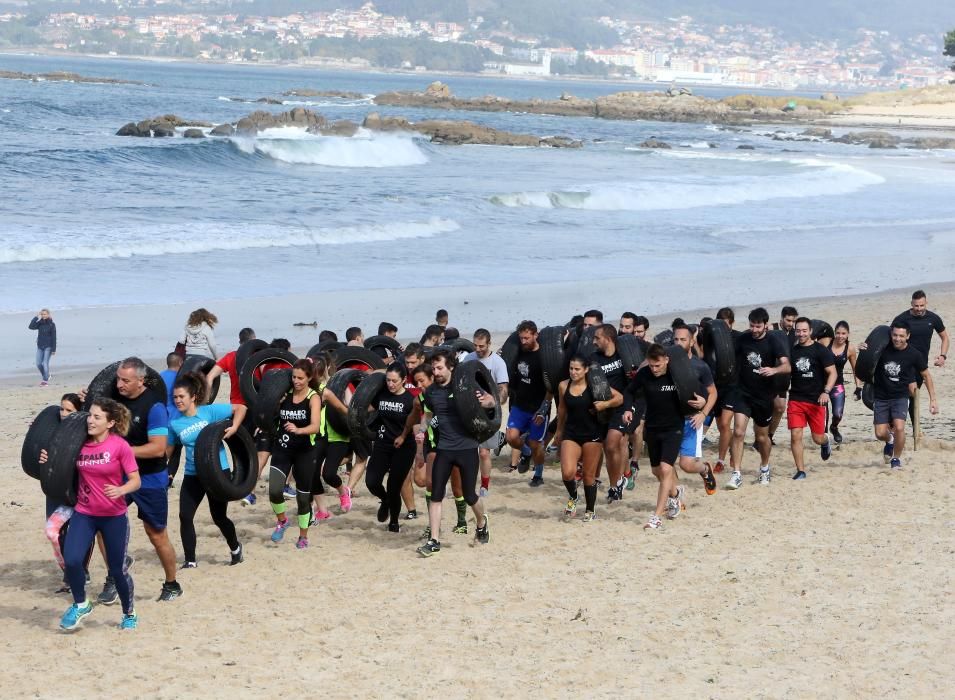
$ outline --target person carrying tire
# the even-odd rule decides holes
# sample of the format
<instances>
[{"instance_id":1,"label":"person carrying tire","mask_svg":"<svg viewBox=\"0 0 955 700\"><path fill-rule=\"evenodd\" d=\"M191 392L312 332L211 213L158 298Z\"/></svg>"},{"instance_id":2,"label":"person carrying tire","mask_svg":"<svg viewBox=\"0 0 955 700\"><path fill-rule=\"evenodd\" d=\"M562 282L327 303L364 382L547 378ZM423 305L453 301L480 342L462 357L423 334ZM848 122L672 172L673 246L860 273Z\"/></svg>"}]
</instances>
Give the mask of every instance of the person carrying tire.
<instances>
[{"instance_id":1,"label":"person carrying tire","mask_svg":"<svg viewBox=\"0 0 955 700\"><path fill-rule=\"evenodd\" d=\"M440 533L442 506L451 472L455 466L460 470L465 502L473 509L477 524L475 537L478 543L485 544L489 542L488 518L484 506L476 492L476 486L479 467L477 447L479 443L468 432L456 408L454 394L451 383L452 375L457 363L452 353L445 350L436 350L430 359L435 382L424 391L423 398L427 413L437 417L440 431L432 473L432 497L429 508L430 539L416 550L421 556L428 557L440 552ZM479 393L478 399L482 407L491 408L497 403L495 397L486 393Z\"/></svg>"},{"instance_id":2,"label":"person carrying tire","mask_svg":"<svg viewBox=\"0 0 955 700\"><path fill-rule=\"evenodd\" d=\"M473 333L473 342L475 350L464 357L463 361L479 361L487 367L497 387L499 401L503 404L507 401L508 394L509 378L506 364L502 358L491 350L491 333L484 328L480 328ZM479 453L481 480L479 495L483 498L488 497L492 465L491 452L500 448L500 432L479 445Z\"/></svg>"},{"instance_id":3,"label":"person carrying tire","mask_svg":"<svg viewBox=\"0 0 955 700\"><path fill-rule=\"evenodd\" d=\"M607 498L608 504L621 500L627 483L626 472L633 478L633 470L626 469L628 437L632 431L630 423L623 420L625 409L620 402L609 415L608 427L603 445L609 483ZM596 352L591 358L602 370L611 389L622 395L628 383L623 361L617 351L616 342L617 332L613 325L609 324L597 325L594 337Z\"/></svg>"},{"instance_id":4,"label":"person carrying tire","mask_svg":"<svg viewBox=\"0 0 955 700\"><path fill-rule=\"evenodd\" d=\"M907 323L911 332L909 344L922 353L928 363L930 359L931 345L934 333L938 333L941 343L939 352L934 361L934 367L943 368L946 362L950 343L950 338L943 321L937 314L927 309L927 298L924 290L917 290L912 294L910 309L898 315L893 321L903 321ZM914 400L909 405L909 416L915 423ZM923 382L921 374L916 374L916 388L921 388Z\"/></svg>"},{"instance_id":5,"label":"person carrying tire","mask_svg":"<svg viewBox=\"0 0 955 700\"><path fill-rule=\"evenodd\" d=\"M528 485L538 487L543 483L543 472L546 456L543 443L549 421L552 397L545 384L538 340L538 327L533 321L524 320L516 328L520 345L515 362L509 368L509 381L510 403L506 435L507 442L513 450L520 451L524 446L523 434L527 434L526 442L530 446L534 467L534 474ZM526 471L523 460L519 471Z\"/></svg>"},{"instance_id":6,"label":"person carrying tire","mask_svg":"<svg viewBox=\"0 0 955 700\"><path fill-rule=\"evenodd\" d=\"M623 418L629 422L634 419L634 408L638 399L643 398L646 406L644 439L647 449L652 472L659 482L656 506L645 525L644 529L658 529L662 527L662 517L668 513L668 503L677 487L674 467L679 457L683 437L684 419L683 410L675 382L669 371L670 359L664 347L655 343L650 345L646 355L647 365L639 369L625 390L624 399L625 412Z\"/></svg>"},{"instance_id":7,"label":"person carrying tire","mask_svg":"<svg viewBox=\"0 0 955 700\"><path fill-rule=\"evenodd\" d=\"M718 432L718 442L717 459L713 468L715 473L723 473L728 458L735 472L736 470L735 464L732 460L731 446L733 433L733 411L724 411L727 400L735 393L738 380L738 364L736 372L721 383L717 378L717 399L712 412L713 418L716 423ZM735 353L735 342L742 332L732 329L735 322L735 311L729 307L722 307L717 312L716 319L723 322L728 328L733 341L733 353Z\"/></svg>"},{"instance_id":8,"label":"person carrying tire","mask_svg":"<svg viewBox=\"0 0 955 700\"><path fill-rule=\"evenodd\" d=\"M183 570L197 568L196 548L197 542L194 518L200 504L207 495L210 515L228 544L230 553L230 565L237 565L243 561L242 547L238 540L235 525L227 515L228 501L221 500L209 493L197 474L195 458L195 446L201 430L211 423L232 418L233 424L225 431L224 438L229 438L239 429L240 424L235 418L240 411L240 405L224 404L203 405L206 385L203 377L199 374L187 373L179 376L174 385L173 398L176 407L182 415L171 422L169 427L173 443L182 445L185 453L184 474L180 492L179 514L180 532L184 554ZM228 469L224 447L220 452L223 469Z\"/></svg>"},{"instance_id":9,"label":"person carrying tire","mask_svg":"<svg viewBox=\"0 0 955 700\"><path fill-rule=\"evenodd\" d=\"M790 374L790 363L784 341L777 336L769 333L769 315L765 308L757 307L748 314L749 331L739 335L736 340L738 382L732 394L724 403L723 415L730 411L733 421L733 435L731 445L733 471L726 485L726 489L735 490L742 486L742 464L747 424L752 419L757 449L760 455L759 484L769 485L771 477L769 461L772 445L769 435L769 428L773 414L773 401L777 394L775 376Z\"/></svg>"},{"instance_id":10,"label":"person carrying tire","mask_svg":"<svg viewBox=\"0 0 955 700\"><path fill-rule=\"evenodd\" d=\"M862 384L856 373L857 348L850 343L850 328L847 321L842 320L835 325L834 338L830 349L834 356L837 375L836 382L830 393L830 405L831 409L830 432L836 445L840 445L843 441L843 437L839 428L844 415L846 400L846 393L844 373L845 365L849 364L852 370L856 390L861 397Z\"/></svg>"},{"instance_id":11,"label":"person carrying tire","mask_svg":"<svg viewBox=\"0 0 955 700\"><path fill-rule=\"evenodd\" d=\"M320 430L316 438L316 466L314 471L310 489L315 507L315 520L325 520L333 517L324 502L325 484L335 489L338 493L341 514L347 513L352 509L351 489L343 480L337 471L350 449L350 436L336 431L328 417L330 409L346 416L352 390L346 389L342 402L327 385L329 380L329 369L332 365L332 358L324 354L313 358L314 370L321 401Z\"/></svg>"},{"instance_id":12,"label":"person carrying tire","mask_svg":"<svg viewBox=\"0 0 955 700\"><path fill-rule=\"evenodd\" d=\"M272 509L276 516L276 524L271 537L272 542L279 543L291 522L286 515L284 491L291 473L295 483L299 536L295 546L299 550L308 548L308 532L311 519L311 491L316 465L316 436L321 430L321 417L322 403L313 360L302 359L295 362L291 371L291 389L280 404L277 417L278 431L272 445L269 485L269 497Z\"/></svg>"},{"instance_id":13,"label":"person carrying tire","mask_svg":"<svg viewBox=\"0 0 955 700\"><path fill-rule=\"evenodd\" d=\"M788 338L787 349L791 348L796 344L795 323L799 315L797 309L792 306L785 306L781 309L779 322L773 324L773 330L783 331ZM787 409L787 397L788 387L779 385L773 401L773 416L769 428L769 435L771 444L775 444L774 437L783 416ZM780 379L781 383L786 380Z\"/></svg>"},{"instance_id":14,"label":"person carrying tire","mask_svg":"<svg viewBox=\"0 0 955 700\"><path fill-rule=\"evenodd\" d=\"M811 319L799 316L794 326L797 343L792 349L790 357L792 365L791 382L787 412L787 420L791 435L791 446L796 472L792 479L801 480L806 479L803 439L804 429L808 426L814 443L820 446L821 460L826 461L830 458L832 450L827 433L827 417L830 401L830 395L837 382L836 360L830 349L812 339Z\"/></svg>"},{"instance_id":15,"label":"person carrying tire","mask_svg":"<svg viewBox=\"0 0 955 700\"><path fill-rule=\"evenodd\" d=\"M586 507L583 522L590 522L596 518L596 505L597 491L596 478L608 426L598 419L598 412L614 410L623 404L623 394L611 386L611 399L597 402L589 385L588 375L591 370L590 363L580 354L572 356L568 366L569 378L560 382L557 389L559 394L557 424L554 440L559 446L562 477L564 485L568 493L568 500L564 510L565 520L575 517L578 507L577 467L581 463Z\"/></svg>"},{"instance_id":16,"label":"person carrying tire","mask_svg":"<svg viewBox=\"0 0 955 700\"><path fill-rule=\"evenodd\" d=\"M679 466L682 472L699 475L703 481L705 491L709 495L714 495L717 485L713 471L709 463L702 461L702 441L705 430L705 421L717 401L717 391L710 368L696 353L696 336L687 325L678 325L673 330L674 345L684 349L687 353L690 365L695 374L699 387L705 395L695 394L693 399L687 403L695 412L684 418L683 435L680 449ZM670 518L676 517L684 508L684 488L678 485L671 493L667 506L667 513ZM677 481L679 475L675 471Z\"/></svg>"},{"instance_id":17,"label":"person carrying tire","mask_svg":"<svg viewBox=\"0 0 955 700\"><path fill-rule=\"evenodd\" d=\"M411 343L404 349L403 364L406 371L405 388L417 401L422 391L414 381L414 372L425 360L424 353L419 343ZM418 517L415 500L414 487L416 483L414 468L409 471L401 492L402 499L407 512L404 519L413 520Z\"/></svg>"},{"instance_id":18,"label":"person carrying tire","mask_svg":"<svg viewBox=\"0 0 955 700\"><path fill-rule=\"evenodd\" d=\"M130 529L127 514L126 496L136 491L141 483L137 462L130 444L121 437L129 430L131 415L127 408L112 399L98 397L93 400L87 419L88 436L75 458L77 477L77 499L65 543L64 554L65 568L74 601L60 619L61 630L75 630L94 608L86 596L86 579L85 562L98 532L102 535L108 568L122 605L121 629L135 629L139 622L134 608L133 581L128 571L127 551ZM46 450L41 450L40 463L47 462Z\"/></svg>"},{"instance_id":19,"label":"person carrying tire","mask_svg":"<svg viewBox=\"0 0 955 700\"><path fill-rule=\"evenodd\" d=\"M370 402L368 410L375 413L375 417L367 427L375 436L365 475L365 482L369 492L381 500L377 515L378 522L384 523L387 519L389 532L400 532L399 518L402 503L401 491L414 462L416 445L415 440L407 440L415 424L420 420L422 412L419 402L404 386L405 374L403 366L393 362L385 372L384 386ZM386 488L384 482L386 475L388 480Z\"/></svg>"}]
</instances>

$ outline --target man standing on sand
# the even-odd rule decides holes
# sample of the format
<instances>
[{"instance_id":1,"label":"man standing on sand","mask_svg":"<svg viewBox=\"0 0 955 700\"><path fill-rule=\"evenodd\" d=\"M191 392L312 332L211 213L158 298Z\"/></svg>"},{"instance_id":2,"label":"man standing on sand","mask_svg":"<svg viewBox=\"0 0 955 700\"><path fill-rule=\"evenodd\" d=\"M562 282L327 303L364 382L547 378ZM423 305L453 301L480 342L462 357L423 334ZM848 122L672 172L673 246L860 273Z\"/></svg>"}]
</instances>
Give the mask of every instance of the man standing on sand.
<instances>
[{"instance_id":1,"label":"man standing on sand","mask_svg":"<svg viewBox=\"0 0 955 700\"><path fill-rule=\"evenodd\" d=\"M931 414L938 414L938 408L933 381L929 372L925 356L909 342L911 332L906 321L895 320L891 328L891 344L881 353L874 372L874 427L876 439L886 443L883 450L883 458L894 469L902 469L901 458L905 440L905 419L908 411L910 397L913 393L917 380L921 378L929 393ZM865 344L860 344L860 349L865 349Z\"/></svg>"},{"instance_id":2,"label":"man standing on sand","mask_svg":"<svg viewBox=\"0 0 955 700\"><path fill-rule=\"evenodd\" d=\"M481 328L474 332L473 337L475 351L465 356L463 362L474 360L482 362L489 371L493 380L497 386L499 400L502 405L507 401L509 376L506 365L502 357L491 351L491 335L488 330ZM491 451L500 448L499 432L479 445L479 455L481 482L479 493L480 498L486 498L488 495L492 464L491 457Z\"/></svg>"},{"instance_id":3,"label":"man standing on sand","mask_svg":"<svg viewBox=\"0 0 955 700\"><path fill-rule=\"evenodd\" d=\"M792 370L787 415L788 426L791 434L791 447L796 470L793 480L806 479L803 439L804 429L808 425L814 443L820 446L820 457L824 462L830 458L832 451L827 432L828 412L831 391L838 381L834 354L828 348L812 339L811 319L800 317L795 322L796 345L792 348L790 357Z\"/></svg>"}]
</instances>

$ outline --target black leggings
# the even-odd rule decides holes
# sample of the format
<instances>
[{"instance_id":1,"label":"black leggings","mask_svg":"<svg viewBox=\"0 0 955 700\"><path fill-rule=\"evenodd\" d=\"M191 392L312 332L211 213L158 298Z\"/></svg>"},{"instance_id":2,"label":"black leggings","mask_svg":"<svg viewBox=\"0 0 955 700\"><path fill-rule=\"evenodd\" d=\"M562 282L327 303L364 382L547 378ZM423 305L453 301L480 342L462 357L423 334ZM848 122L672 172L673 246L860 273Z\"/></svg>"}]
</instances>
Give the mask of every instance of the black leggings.
<instances>
[{"instance_id":1,"label":"black leggings","mask_svg":"<svg viewBox=\"0 0 955 700\"><path fill-rule=\"evenodd\" d=\"M349 442L330 441L325 437L316 439L315 454L315 467L311 485L311 494L320 495L326 493L322 483L323 479L332 488L337 489L341 487L343 483L341 478L338 474L338 468L350 448Z\"/></svg>"},{"instance_id":2,"label":"black leggings","mask_svg":"<svg viewBox=\"0 0 955 700\"><path fill-rule=\"evenodd\" d=\"M272 453L269 481L269 499L272 504L284 504L284 490L289 474L293 475L296 485L296 499L299 516L309 514L311 507L311 493L310 489L313 482L315 467L315 448L311 447L304 450L291 450L283 448L277 448Z\"/></svg>"},{"instance_id":3,"label":"black leggings","mask_svg":"<svg viewBox=\"0 0 955 700\"><path fill-rule=\"evenodd\" d=\"M402 505L401 488L413 464L416 448L415 440L406 440L400 448L395 448L390 440L377 440L374 444L366 469L365 482L369 492L388 504L391 524L397 524ZM383 486L384 476L388 475L387 489Z\"/></svg>"},{"instance_id":4,"label":"black leggings","mask_svg":"<svg viewBox=\"0 0 955 700\"><path fill-rule=\"evenodd\" d=\"M198 476L194 475L184 475L180 491L180 531L185 560L191 562L196 562L196 543L197 539L194 522L196 512L204 497L208 496L208 502L210 515L229 545L231 552L239 548L235 525L227 516L228 501L217 500L207 493Z\"/></svg>"},{"instance_id":5,"label":"black leggings","mask_svg":"<svg viewBox=\"0 0 955 700\"><path fill-rule=\"evenodd\" d=\"M479 457L477 448L458 450L445 450L438 447L432 469L432 479L431 498L432 502L439 502L444 499L447 484L454 466L459 468L464 498L467 504L472 506L477 503L476 483L479 472Z\"/></svg>"}]
</instances>

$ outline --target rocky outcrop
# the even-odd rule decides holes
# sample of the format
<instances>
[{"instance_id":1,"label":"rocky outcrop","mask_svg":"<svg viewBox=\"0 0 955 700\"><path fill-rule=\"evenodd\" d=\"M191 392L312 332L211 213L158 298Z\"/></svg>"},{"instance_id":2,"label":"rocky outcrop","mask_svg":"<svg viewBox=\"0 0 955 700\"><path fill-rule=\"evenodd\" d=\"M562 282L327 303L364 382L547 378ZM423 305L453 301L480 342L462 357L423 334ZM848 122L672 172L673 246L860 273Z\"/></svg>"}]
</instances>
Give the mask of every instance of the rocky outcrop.
<instances>
[{"instance_id":1,"label":"rocky outcrop","mask_svg":"<svg viewBox=\"0 0 955 700\"><path fill-rule=\"evenodd\" d=\"M183 133L183 138L196 138L200 139L206 137L204 132L200 129L196 128L187 128Z\"/></svg>"},{"instance_id":2,"label":"rocky outcrop","mask_svg":"<svg viewBox=\"0 0 955 700\"><path fill-rule=\"evenodd\" d=\"M210 136L226 136L226 137L234 135L235 131L233 125L227 123L215 126L210 132Z\"/></svg>"},{"instance_id":3,"label":"rocky outcrop","mask_svg":"<svg viewBox=\"0 0 955 700\"><path fill-rule=\"evenodd\" d=\"M365 99L366 95L357 92L333 90L317 90L305 88L287 90L281 94L285 96L304 97L323 97L355 100Z\"/></svg>"},{"instance_id":4,"label":"rocky outcrop","mask_svg":"<svg viewBox=\"0 0 955 700\"><path fill-rule=\"evenodd\" d=\"M115 135L122 136L149 137L170 137L175 135L176 127L197 127L208 128L213 125L207 122L183 119L173 114L168 114L137 122L129 122L117 131Z\"/></svg>"},{"instance_id":5,"label":"rocky outcrop","mask_svg":"<svg viewBox=\"0 0 955 700\"><path fill-rule=\"evenodd\" d=\"M322 135L349 137L354 136L358 129L358 125L348 120L340 120L326 124L321 130Z\"/></svg>"},{"instance_id":6,"label":"rocky outcrop","mask_svg":"<svg viewBox=\"0 0 955 700\"><path fill-rule=\"evenodd\" d=\"M864 131L862 132L849 132L832 140L836 142L858 145L868 145L869 148L897 148L901 141L900 137L885 131Z\"/></svg>"},{"instance_id":7,"label":"rocky outcrop","mask_svg":"<svg viewBox=\"0 0 955 700\"><path fill-rule=\"evenodd\" d=\"M640 144L639 147L643 148L654 149L670 149L673 147L671 145L665 142L654 137L651 137Z\"/></svg>"},{"instance_id":8,"label":"rocky outcrop","mask_svg":"<svg viewBox=\"0 0 955 700\"><path fill-rule=\"evenodd\" d=\"M955 149L955 138L937 137L918 137L906 140L903 143L906 147L918 149Z\"/></svg>"},{"instance_id":9,"label":"rocky outcrop","mask_svg":"<svg viewBox=\"0 0 955 700\"><path fill-rule=\"evenodd\" d=\"M0 71L0 79L25 80L36 82L46 81L53 82L62 82L110 84L148 85L144 82L110 78L84 76L76 73L62 71L43 73L26 73L15 71Z\"/></svg>"},{"instance_id":10,"label":"rocky outcrop","mask_svg":"<svg viewBox=\"0 0 955 700\"><path fill-rule=\"evenodd\" d=\"M566 95L557 100L512 100L491 95L473 98L458 98L438 88L429 92L390 92L377 95L373 100L375 104L384 106L423 107L450 110L493 112L522 112L563 116L596 116L596 107L594 101Z\"/></svg>"},{"instance_id":11,"label":"rocky outcrop","mask_svg":"<svg viewBox=\"0 0 955 700\"><path fill-rule=\"evenodd\" d=\"M435 143L455 145L472 144L510 146L571 148L578 148L582 146L582 142L564 137L541 137L504 131L466 121L438 120L427 120L415 123L401 117L383 117L376 112L368 115L361 126L378 131L413 131L427 136Z\"/></svg>"},{"instance_id":12,"label":"rocky outcrop","mask_svg":"<svg viewBox=\"0 0 955 700\"><path fill-rule=\"evenodd\" d=\"M297 107L289 111L280 113L274 113L263 111L256 111L241 119L235 125L235 132L244 135L253 135L268 128L291 127L303 128L310 133L320 133L327 124L325 117L313 111L301 107Z\"/></svg>"}]
</instances>

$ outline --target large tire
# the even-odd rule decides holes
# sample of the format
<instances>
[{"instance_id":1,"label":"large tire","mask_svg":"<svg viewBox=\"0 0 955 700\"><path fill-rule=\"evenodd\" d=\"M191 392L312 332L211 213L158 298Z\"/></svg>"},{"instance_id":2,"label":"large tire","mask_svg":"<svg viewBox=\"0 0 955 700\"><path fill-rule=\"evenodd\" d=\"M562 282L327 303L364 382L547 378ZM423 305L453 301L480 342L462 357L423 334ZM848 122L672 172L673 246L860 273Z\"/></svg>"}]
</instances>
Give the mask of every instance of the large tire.
<instances>
[{"instance_id":1,"label":"large tire","mask_svg":"<svg viewBox=\"0 0 955 700\"><path fill-rule=\"evenodd\" d=\"M461 338L459 337L445 343L440 347L449 349L454 353L470 353L475 352L475 347L472 341L465 338Z\"/></svg>"},{"instance_id":2,"label":"large tire","mask_svg":"<svg viewBox=\"0 0 955 700\"><path fill-rule=\"evenodd\" d=\"M874 410L874 385L871 383L864 383L861 398L863 403L870 411Z\"/></svg>"},{"instance_id":3,"label":"large tire","mask_svg":"<svg viewBox=\"0 0 955 700\"><path fill-rule=\"evenodd\" d=\"M779 394L786 393L789 389L791 378L791 374L780 374L772 377L771 380L774 390ZM774 336L780 339L786 351L786 358L791 358L792 342L787 332L779 329L768 330L768 336Z\"/></svg>"},{"instance_id":4,"label":"large tire","mask_svg":"<svg viewBox=\"0 0 955 700\"><path fill-rule=\"evenodd\" d=\"M632 376L643 362L645 358L644 350L640 341L637 337L627 333L626 335L618 336L615 341L617 351L623 364L624 373L628 376Z\"/></svg>"},{"instance_id":5,"label":"large tire","mask_svg":"<svg viewBox=\"0 0 955 700\"><path fill-rule=\"evenodd\" d=\"M594 341L596 330L596 326L591 326L583 329L579 336L577 341L576 352L589 360L596 352L596 348Z\"/></svg>"},{"instance_id":6,"label":"large tire","mask_svg":"<svg viewBox=\"0 0 955 700\"><path fill-rule=\"evenodd\" d=\"M247 406L254 408L259 389L260 381L255 375L255 371L262 365L267 363L284 362L291 367L298 359L295 355L288 351L278 348L267 347L251 356L246 362L240 373L240 390Z\"/></svg>"},{"instance_id":7,"label":"large tire","mask_svg":"<svg viewBox=\"0 0 955 700\"><path fill-rule=\"evenodd\" d=\"M565 327L561 326L547 326L540 331L538 338L543 379L548 392L555 396L559 383L568 376L568 369L569 359L565 353L564 346Z\"/></svg>"},{"instance_id":8,"label":"large tire","mask_svg":"<svg viewBox=\"0 0 955 700\"><path fill-rule=\"evenodd\" d=\"M335 364L338 369L358 367L360 369L367 367L371 368L372 370L385 369L386 365L385 361L375 353L363 347L349 346L345 346L335 351L334 356Z\"/></svg>"},{"instance_id":9,"label":"large tire","mask_svg":"<svg viewBox=\"0 0 955 700\"><path fill-rule=\"evenodd\" d=\"M315 358L324 353L332 357L337 350L346 346L346 344L338 341L333 341L327 340L316 344L311 347L306 354L306 357L311 358Z\"/></svg>"},{"instance_id":10,"label":"large tire","mask_svg":"<svg viewBox=\"0 0 955 700\"><path fill-rule=\"evenodd\" d=\"M882 353L891 343L891 328L887 325L879 325L872 330L865 341L866 349L858 352L855 368L856 377L867 383L872 383L874 379L874 373Z\"/></svg>"},{"instance_id":11,"label":"large tire","mask_svg":"<svg viewBox=\"0 0 955 700\"><path fill-rule=\"evenodd\" d=\"M215 360L202 355L187 355L184 359L183 363L177 374L176 380L183 374L192 372L201 374L205 377L216 365ZM206 404L210 404L214 402L219 390L221 377L217 376L213 382L209 394L204 402Z\"/></svg>"},{"instance_id":12,"label":"large tire","mask_svg":"<svg viewBox=\"0 0 955 700\"><path fill-rule=\"evenodd\" d=\"M33 420L24 438L21 453L21 465L24 473L35 479L40 479L45 467L39 463L40 450L45 449L49 450L52 444L52 437L60 422L60 407L56 405L51 405L42 410Z\"/></svg>"},{"instance_id":13,"label":"large tire","mask_svg":"<svg viewBox=\"0 0 955 700\"><path fill-rule=\"evenodd\" d=\"M345 368L337 371L330 379L326 387L330 391L341 401L345 403L345 395L349 385L355 386L356 390L366 376L365 372L357 369ZM329 407L326 411L326 420L337 433L349 436L350 432L346 416L333 408Z\"/></svg>"},{"instance_id":14,"label":"large tire","mask_svg":"<svg viewBox=\"0 0 955 700\"><path fill-rule=\"evenodd\" d=\"M97 374L87 387L87 393L83 407L83 411L88 411L94 399L101 396L117 400L121 398L116 387L116 373L121 363L117 361L107 366ZM151 392L157 402L165 406L168 401L167 389L164 381L157 371L147 365L144 384L147 391Z\"/></svg>"},{"instance_id":15,"label":"large tire","mask_svg":"<svg viewBox=\"0 0 955 700\"><path fill-rule=\"evenodd\" d=\"M667 348L672 347L674 343L674 335L672 329L665 329L653 337L653 342Z\"/></svg>"},{"instance_id":16,"label":"large tire","mask_svg":"<svg viewBox=\"0 0 955 700\"><path fill-rule=\"evenodd\" d=\"M291 376L291 370L278 370L265 373L259 386L256 400L252 408L253 424L272 438L278 433L279 410L284 399L292 389Z\"/></svg>"},{"instance_id":17,"label":"large tire","mask_svg":"<svg viewBox=\"0 0 955 700\"><path fill-rule=\"evenodd\" d=\"M678 346L667 347L667 354L669 358L668 370L674 383L684 414L688 415L696 411L687 404L693 399L695 394L699 395L702 391L697 374L694 370L685 349Z\"/></svg>"},{"instance_id":18,"label":"large tire","mask_svg":"<svg viewBox=\"0 0 955 700\"><path fill-rule=\"evenodd\" d=\"M496 435L501 426L502 412L496 385L488 369L479 361L469 361L457 365L452 374L452 383L454 395L454 406L467 432L478 442L483 442ZM482 406L476 396L477 389L494 397L494 407L489 409Z\"/></svg>"},{"instance_id":19,"label":"large tire","mask_svg":"<svg viewBox=\"0 0 955 700\"><path fill-rule=\"evenodd\" d=\"M369 412L369 407L383 390L387 391L385 384L385 373L377 372L366 375L356 389L351 401L348 406L348 412L346 420L349 434L354 438L372 441L378 437L368 426L374 421L376 416L376 412Z\"/></svg>"},{"instance_id":20,"label":"large tire","mask_svg":"<svg viewBox=\"0 0 955 700\"><path fill-rule=\"evenodd\" d=\"M243 343L237 348L235 359L235 369L238 376L241 377L244 366L250 357L256 353L268 348L269 344L265 341L261 339L253 338Z\"/></svg>"},{"instance_id":21,"label":"large tire","mask_svg":"<svg viewBox=\"0 0 955 700\"><path fill-rule=\"evenodd\" d=\"M197 437L194 449L195 466L197 475L209 495L220 500L231 501L240 500L253 491L258 475L258 464L255 443L245 428L240 426L237 432L225 442L232 457L233 467L228 470L222 470L219 458L219 452L225 430L231 426L231 419L211 423L202 429Z\"/></svg>"},{"instance_id":22,"label":"large tire","mask_svg":"<svg viewBox=\"0 0 955 700\"><path fill-rule=\"evenodd\" d=\"M375 348L382 348L388 351L393 361L400 360L403 356L404 348L395 338L383 335L377 335L369 338L364 341L364 347L370 351L375 352Z\"/></svg>"},{"instance_id":23,"label":"large tire","mask_svg":"<svg viewBox=\"0 0 955 700\"><path fill-rule=\"evenodd\" d=\"M819 319L811 319L811 339L818 341L824 339L834 340L834 328L828 323Z\"/></svg>"},{"instance_id":24,"label":"large tire","mask_svg":"<svg viewBox=\"0 0 955 700\"><path fill-rule=\"evenodd\" d=\"M504 361L508 371L509 376L513 378L516 374L516 367L517 357L520 351L520 342L518 333L514 330L508 337L502 345L498 352Z\"/></svg>"},{"instance_id":25,"label":"large tire","mask_svg":"<svg viewBox=\"0 0 955 700\"><path fill-rule=\"evenodd\" d=\"M710 367L716 385L726 385L734 383L736 379L736 351L732 331L723 319L714 319L704 326L702 330L703 349L704 359Z\"/></svg>"},{"instance_id":26,"label":"large tire","mask_svg":"<svg viewBox=\"0 0 955 700\"><path fill-rule=\"evenodd\" d=\"M53 433L50 444L47 448L48 459L41 473L41 487L45 495L59 503L74 507L77 499L77 485L76 462L79 452L88 438L87 418L89 414L85 411L79 411L69 415L61 421Z\"/></svg>"}]
</instances>

